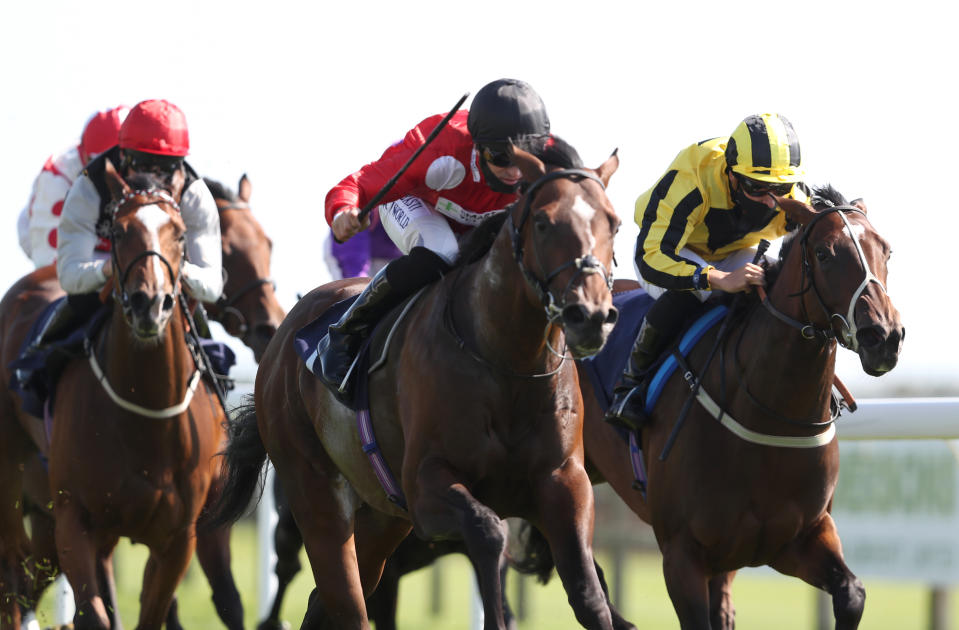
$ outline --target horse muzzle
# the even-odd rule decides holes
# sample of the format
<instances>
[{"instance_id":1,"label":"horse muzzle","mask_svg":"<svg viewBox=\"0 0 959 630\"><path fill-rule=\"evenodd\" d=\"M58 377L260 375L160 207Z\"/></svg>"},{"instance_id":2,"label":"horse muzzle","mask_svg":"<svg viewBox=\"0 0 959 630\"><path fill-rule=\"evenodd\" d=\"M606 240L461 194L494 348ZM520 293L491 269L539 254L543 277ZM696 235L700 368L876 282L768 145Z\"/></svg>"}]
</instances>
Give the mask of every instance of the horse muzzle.
<instances>
[{"instance_id":1,"label":"horse muzzle","mask_svg":"<svg viewBox=\"0 0 959 630\"><path fill-rule=\"evenodd\" d=\"M575 359L582 359L596 354L602 349L618 318L618 311L614 306L590 308L583 304L578 303L565 306L561 314L561 320L566 338L566 344Z\"/></svg>"},{"instance_id":2,"label":"horse muzzle","mask_svg":"<svg viewBox=\"0 0 959 630\"><path fill-rule=\"evenodd\" d=\"M176 303L175 295L171 293L162 293L151 295L144 291L134 291L130 296L128 302L124 306L124 314L130 325L131 330L137 338L145 340L157 338L165 327L171 316Z\"/></svg>"},{"instance_id":3,"label":"horse muzzle","mask_svg":"<svg viewBox=\"0 0 959 630\"><path fill-rule=\"evenodd\" d=\"M901 325L893 328L887 329L880 325L875 325L859 329L855 335L858 342L858 353L864 371L871 376L880 376L892 370L897 364L905 334L905 329Z\"/></svg>"}]
</instances>

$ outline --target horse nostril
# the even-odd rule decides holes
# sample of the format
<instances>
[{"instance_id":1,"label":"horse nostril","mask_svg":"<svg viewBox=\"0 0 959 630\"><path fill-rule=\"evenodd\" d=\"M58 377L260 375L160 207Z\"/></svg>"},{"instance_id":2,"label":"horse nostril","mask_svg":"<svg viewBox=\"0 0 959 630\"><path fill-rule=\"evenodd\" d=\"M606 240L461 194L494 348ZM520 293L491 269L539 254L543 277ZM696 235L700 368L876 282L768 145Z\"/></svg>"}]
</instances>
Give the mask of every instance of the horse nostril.
<instances>
[{"instance_id":1,"label":"horse nostril","mask_svg":"<svg viewBox=\"0 0 959 630\"><path fill-rule=\"evenodd\" d=\"M147 312L150 306L151 300L147 294L143 291L137 291L129 295L129 305L132 312L139 314Z\"/></svg>"},{"instance_id":2,"label":"horse nostril","mask_svg":"<svg viewBox=\"0 0 959 630\"><path fill-rule=\"evenodd\" d=\"M861 329L857 331L856 336L859 346L863 348L873 348L882 343L882 335L877 331L875 327L870 327L865 329Z\"/></svg>"},{"instance_id":3,"label":"horse nostril","mask_svg":"<svg viewBox=\"0 0 959 630\"><path fill-rule=\"evenodd\" d=\"M588 314L584 306L577 304L566 306L562 311L562 316L563 320L566 324L573 325L581 324L587 320Z\"/></svg>"},{"instance_id":4,"label":"horse nostril","mask_svg":"<svg viewBox=\"0 0 959 630\"><path fill-rule=\"evenodd\" d=\"M172 310L174 306L175 300L173 294L166 294L163 300L162 309L164 312L168 312Z\"/></svg>"},{"instance_id":5,"label":"horse nostril","mask_svg":"<svg viewBox=\"0 0 959 630\"><path fill-rule=\"evenodd\" d=\"M254 327L254 335L269 341L275 335L276 331L276 327L271 324L259 324Z\"/></svg>"},{"instance_id":6,"label":"horse nostril","mask_svg":"<svg viewBox=\"0 0 959 630\"><path fill-rule=\"evenodd\" d=\"M611 307L608 312L604 322L607 324L615 324L618 320L618 309L614 307Z\"/></svg>"}]
</instances>

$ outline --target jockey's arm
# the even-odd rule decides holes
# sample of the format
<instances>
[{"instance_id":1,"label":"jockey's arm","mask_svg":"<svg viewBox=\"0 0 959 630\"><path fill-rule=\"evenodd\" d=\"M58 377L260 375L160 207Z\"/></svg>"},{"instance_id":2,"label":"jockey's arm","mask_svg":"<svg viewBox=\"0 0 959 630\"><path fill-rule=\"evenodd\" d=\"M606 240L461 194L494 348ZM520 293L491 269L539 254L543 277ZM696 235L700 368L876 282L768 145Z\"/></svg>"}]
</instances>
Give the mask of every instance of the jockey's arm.
<instances>
[{"instance_id":1,"label":"jockey's arm","mask_svg":"<svg viewBox=\"0 0 959 630\"><path fill-rule=\"evenodd\" d=\"M99 290L107 281L103 266L110 261L96 256L95 250L98 240L96 232L96 224L99 214L99 196L89 179L82 175L73 185L65 200L58 230L57 269L59 281L63 289L70 294L88 293Z\"/></svg>"},{"instance_id":2,"label":"jockey's arm","mask_svg":"<svg viewBox=\"0 0 959 630\"><path fill-rule=\"evenodd\" d=\"M186 242L186 260L183 264L182 274L184 284L191 296L203 302L216 302L223 290L222 262L222 247L219 218L214 199L202 179L198 179L182 194L180 204L182 216L187 229Z\"/></svg>"}]
</instances>

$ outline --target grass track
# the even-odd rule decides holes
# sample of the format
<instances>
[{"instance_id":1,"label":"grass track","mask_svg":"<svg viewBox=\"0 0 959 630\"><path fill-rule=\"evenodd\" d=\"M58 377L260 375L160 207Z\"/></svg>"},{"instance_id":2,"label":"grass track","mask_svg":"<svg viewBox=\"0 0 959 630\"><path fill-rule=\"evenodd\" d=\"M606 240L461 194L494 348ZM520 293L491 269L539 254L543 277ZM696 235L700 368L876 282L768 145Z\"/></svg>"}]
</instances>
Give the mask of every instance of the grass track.
<instances>
[{"instance_id":1,"label":"grass track","mask_svg":"<svg viewBox=\"0 0 959 630\"><path fill-rule=\"evenodd\" d=\"M799 581L764 570L749 570L738 575L733 591L737 612L737 629L814 630L817 591ZM401 582L399 624L404 630L470 630L471 574L465 557L455 554L439 560L439 581L442 585L438 615L432 615L431 586L435 578L430 568L410 575ZM628 556L625 575L626 602L620 604L620 610L643 630L678 628L663 582L658 554L636 554ZM866 580L867 598L866 611L861 628L868 630L910 630L930 627L927 612L928 590L921 585ZM545 588L531 579L512 574L508 588L514 609L518 606L519 581L525 582L527 616L519 625L525 630L561 630L578 628L559 581L555 576ZM245 522L234 530L233 543L234 572L246 607L246 627L252 629L257 623L255 527ZM189 630L222 628L210 602L210 589L197 563L193 563L178 592L182 624ZM136 626L139 586L147 549L123 541L117 551L117 570L121 617L126 627ZM313 582L308 570L296 577L286 600L283 617L298 629ZM51 624L49 596L41 604L40 621L43 627ZM610 556L601 552L598 557L611 580ZM951 628L959 628L959 606L952 605ZM952 597L959 602L959 589L952 590Z\"/></svg>"}]
</instances>

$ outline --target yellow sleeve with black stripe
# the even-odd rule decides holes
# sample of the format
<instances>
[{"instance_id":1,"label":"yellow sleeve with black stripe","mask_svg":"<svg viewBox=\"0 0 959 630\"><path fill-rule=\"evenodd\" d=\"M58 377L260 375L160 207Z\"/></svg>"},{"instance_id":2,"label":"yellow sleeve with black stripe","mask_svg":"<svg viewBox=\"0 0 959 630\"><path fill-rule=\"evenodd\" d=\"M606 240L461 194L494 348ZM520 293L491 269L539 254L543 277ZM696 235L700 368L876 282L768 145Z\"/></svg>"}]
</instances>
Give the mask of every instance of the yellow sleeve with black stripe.
<instances>
[{"instance_id":1,"label":"yellow sleeve with black stripe","mask_svg":"<svg viewBox=\"0 0 959 630\"><path fill-rule=\"evenodd\" d=\"M646 281L666 289L687 290L706 288L705 270L696 263L681 256L677 252L683 248L696 226L701 222L707 210L697 174L693 170L670 168L652 188L639 197L636 203L635 218L640 227L636 251L636 259L639 271ZM678 157L673 166L680 161Z\"/></svg>"}]
</instances>

